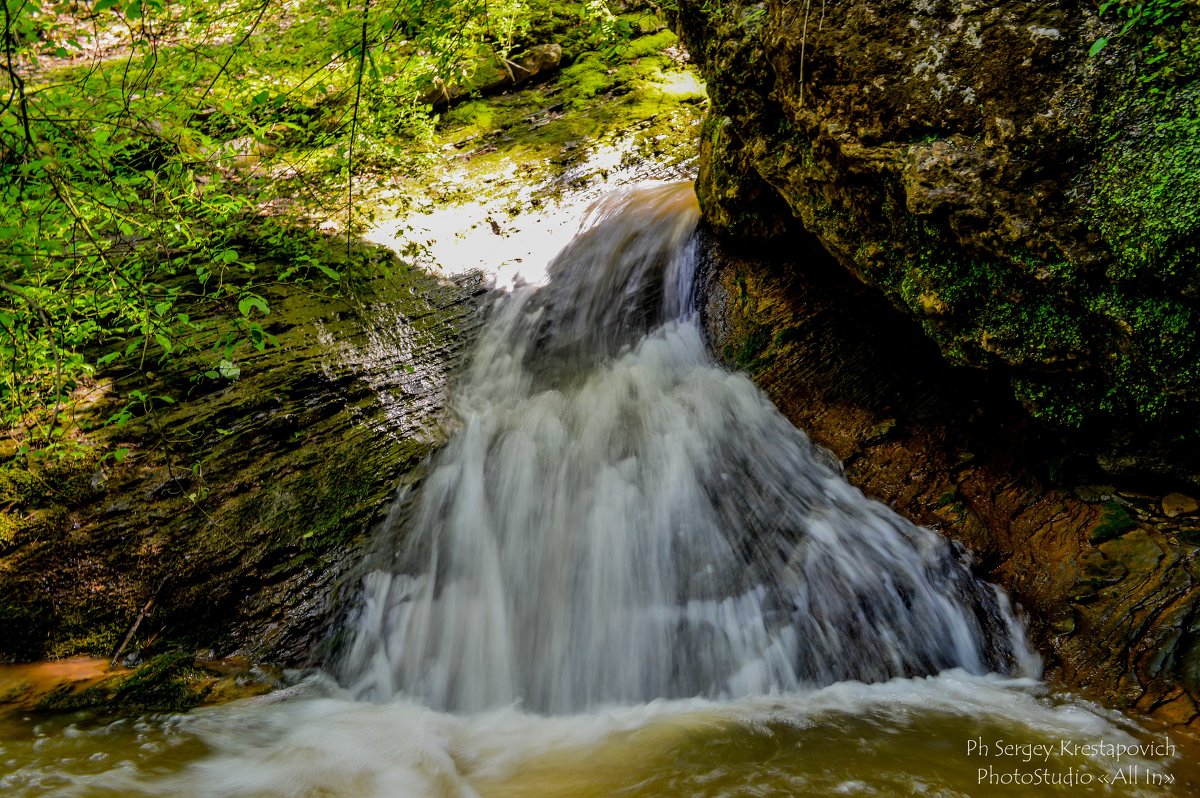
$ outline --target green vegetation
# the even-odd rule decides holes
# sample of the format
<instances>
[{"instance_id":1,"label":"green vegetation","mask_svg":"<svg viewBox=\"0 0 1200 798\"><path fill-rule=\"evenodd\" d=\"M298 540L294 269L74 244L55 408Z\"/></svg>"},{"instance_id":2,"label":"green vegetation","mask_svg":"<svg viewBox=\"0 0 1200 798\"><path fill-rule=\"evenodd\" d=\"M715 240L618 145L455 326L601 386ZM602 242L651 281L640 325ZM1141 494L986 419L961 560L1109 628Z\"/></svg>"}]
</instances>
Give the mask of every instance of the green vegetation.
<instances>
[{"instance_id":1,"label":"green vegetation","mask_svg":"<svg viewBox=\"0 0 1200 798\"><path fill-rule=\"evenodd\" d=\"M663 23L648 7L540 0L483 3L429 2L404 25L398 17L418 4L331 9L314 1L139 7L8 7L29 31L6 39L13 66L0 65L0 187L19 204L0 221L0 409L8 432L0 452L0 660L112 654L154 598L126 653L210 647L238 632L264 656L278 656L295 628L320 621L298 611L279 623L279 606L317 608L311 598L356 555L396 485L442 438L437 390L472 331L480 286L426 271L432 256L401 230L404 258L363 243L357 235L385 218L483 203L522 215L583 181L600 181L609 169L689 160L705 94ZM562 69L517 91L484 95L488 76L550 42L562 47ZM369 386L363 373L383 368L362 335L381 320L404 319L404 342L382 337L405 356L403 385ZM438 85L464 89L450 106L425 102ZM526 223L495 214L505 229Z\"/></svg>"},{"instance_id":2,"label":"green vegetation","mask_svg":"<svg viewBox=\"0 0 1200 798\"><path fill-rule=\"evenodd\" d=\"M1161 60L1169 55L1169 49L1154 40L1155 35L1183 17L1188 0L1108 0L1099 6L1099 16L1113 18L1122 23L1120 31L1110 37L1101 37L1094 42L1089 51L1089 56L1096 57L1112 40L1132 33L1141 34L1149 40L1145 46L1152 60Z\"/></svg>"},{"instance_id":3,"label":"green vegetation","mask_svg":"<svg viewBox=\"0 0 1200 798\"><path fill-rule=\"evenodd\" d=\"M189 362L192 382L224 383L238 378L240 358L271 344L269 288L281 282L332 293L354 272L378 267L349 258L334 267L325 231L356 232L364 221L362 177L384 170L421 170L437 119L426 100L441 86L468 83L482 62L507 64L547 20L574 29L574 46L603 46L617 31L633 29L600 3L555 5L535 0L418 0L375 6L368 2L332 13L317 0L175 4L154 0L44 3L4 0L4 51L0 66L0 196L7 213L0 225L0 361L0 421L18 430L13 453L75 451L73 427L63 410L95 387L101 373L126 375L128 404L110 419L117 424L179 397L147 392L155 373L167 362Z\"/></svg>"}]
</instances>

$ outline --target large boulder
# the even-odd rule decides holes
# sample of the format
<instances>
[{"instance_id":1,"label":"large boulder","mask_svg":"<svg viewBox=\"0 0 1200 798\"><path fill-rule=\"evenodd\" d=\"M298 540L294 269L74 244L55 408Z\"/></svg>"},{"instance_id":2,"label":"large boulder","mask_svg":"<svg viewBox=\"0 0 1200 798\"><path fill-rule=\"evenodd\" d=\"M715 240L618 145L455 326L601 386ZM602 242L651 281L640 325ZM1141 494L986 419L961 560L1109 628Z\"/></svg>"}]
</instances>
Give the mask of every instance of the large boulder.
<instances>
[{"instance_id":1,"label":"large boulder","mask_svg":"<svg viewBox=\"0 0 1200 798\"><path fill-rule=\"evenodd\" d=\"M810 236L739 247L709 237L703 248L700 311L716 355L733 367L745 370L796 425L841 462L849 481L913 519L967 545L979 575L1004 585L1025 614L1052 683L1151 716L1168 726L1200 729L1200 517L1193 497L1150 484L1136 490L1063 478L1072 463L1058 441L1024 417L1022 408L996 388L997 375L949 365L921 331L877 293L842 271Z\"/></svg>"},{"instance_id":2,"label":"large boulder","mask_svg":"<svg viewBox=\"0 0 1200 798\"><path fill-rule=\"evenodd\" d=\"M679 1L673 24L706 76L712 104L702 148L699 195L707 222L722 234L763 239L803 226L851 273L919 322L950 362L993 370L1031 416L1073 438L1111 472L1157 473L1200 482L1200 113L1200 50L1195 46L1200 5L1149 11L1118 36L1134 5L1113 3L1102 18L1091 0L980 2L969 0L773 0L757 3Z\"/></svg>"}]
</instances>

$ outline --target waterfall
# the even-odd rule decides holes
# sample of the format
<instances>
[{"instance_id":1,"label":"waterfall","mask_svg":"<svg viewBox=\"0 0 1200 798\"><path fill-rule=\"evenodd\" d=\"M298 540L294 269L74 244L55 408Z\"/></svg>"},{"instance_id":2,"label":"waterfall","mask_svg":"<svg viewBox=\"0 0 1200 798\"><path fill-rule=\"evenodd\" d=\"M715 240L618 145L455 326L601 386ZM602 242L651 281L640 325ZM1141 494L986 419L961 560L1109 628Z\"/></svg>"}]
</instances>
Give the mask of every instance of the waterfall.
<instances>
[{"instance_id":1,"label":"waterfall","mask_svg":"<svg viewBox=\"0 0 1200 798\"><path fill-rule=\"evenodd\" d=\"M1022 671L1034 660L1002 593L973 577L954 546L852 488L821 451L787 421L747 378L718 366L707 352L693 302L695 199L689 183L626 191L594 207L582 231L552 263L546 287L520 287L497 303L451 399L462 427L435 458L418 490L396 510L393 551L365 578L364 601L340 668L341 678L357 697L380 701L403 695L439 710L472 712L516 703L536 712L564 713L601 705L695 696L729 698L826 685L843 680L877 681L959 668L974 673Z\"/></svg>"}]
</instances>

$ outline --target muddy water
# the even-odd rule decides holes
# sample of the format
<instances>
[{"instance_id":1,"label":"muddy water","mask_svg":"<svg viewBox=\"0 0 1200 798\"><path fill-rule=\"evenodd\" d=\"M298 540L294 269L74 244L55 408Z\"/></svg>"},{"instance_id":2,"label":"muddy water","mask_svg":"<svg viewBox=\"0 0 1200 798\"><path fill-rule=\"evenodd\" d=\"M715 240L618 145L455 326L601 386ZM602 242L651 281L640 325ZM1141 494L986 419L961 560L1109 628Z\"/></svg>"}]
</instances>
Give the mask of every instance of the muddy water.
<instances>
[{"instance_id":1,"label":"muddy water","mask_svg":"<svg viewBox=\"0 0 1200 798\"><path fill-rule=\"evenodd\" d=\"M0 794L22 798L34 796L173 796L201 798L405 798L409 796L479 796L483 798L574 796L858 796L1194 795L1200 784L1174 741L1140 731L1127 720L1089 704L1052 697L1039 682L949 671L937 676L867 685L850 681L807 692L719 701L686 698L548 717L505 707L471 715L444 714L408 701L373 704L356 701L326 680L309 680L284 699L250 700L175 716L154 716L105 722L85 715L6 723L0 733ZM1145 746L1141 752L1122 751L1119 746Z\"/></svg>"}]
</instances>

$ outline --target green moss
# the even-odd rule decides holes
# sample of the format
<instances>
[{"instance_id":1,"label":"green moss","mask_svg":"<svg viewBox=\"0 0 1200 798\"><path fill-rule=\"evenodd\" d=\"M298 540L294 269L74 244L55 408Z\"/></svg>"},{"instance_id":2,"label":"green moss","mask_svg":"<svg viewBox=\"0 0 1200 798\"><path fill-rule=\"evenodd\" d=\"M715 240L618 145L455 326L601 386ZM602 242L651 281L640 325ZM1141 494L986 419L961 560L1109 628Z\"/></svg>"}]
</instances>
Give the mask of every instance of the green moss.
<instances>
[{"instance_id":1,"label":"green moss","mask_svg":"<svg viewBox=\"0 0 1200 798\"><path fill-rule=\"evenodd\" d=\"M938 229L924 222L908 225L909 254L897 257L899 268L886 270L885 277L899 273L901 277L894 289L918 318L931 313L938 317L927 321L926 328L953 359L971 363L997 356L1010 364L1041 363L1070 358L1087 340L1086 321L1064 310L1061 298L1053 293L1034 293L1023 284L1030 257L1024 254L1017 263L965 258L951 249Z\"/></svg>"},{"instance_id":2,"label":"green moss","mask_svg":"<svg viewBox=\"0 0 1200 798\"><path fill-rule=\"evenodd\" d=\"M360 520L377 489L377 465L363 459L336 464L301 489L299 507L280 519L288 525L305 548L312 549L332 548L345 542L348 536L357 532L355 521ZM407 439L393 444L393 457L413 465L427 454L430 446Z\"/></svg>"},{"instance_id":3,"label":"green moss","mask_svg":"<svg viewBox=\"0 0 1200 798\"><path fill-rule=\"evenodd\" d=\"M193 656L180 651L171 651L152 658L130 674L113 678L81 691L75 690L68 684L47 694L36 704L36 710L43 712L58 712L100 707L110 710L141 712L156 711L181 711L192 708L202 703L212 680L206 678L192 667Z\"/></svg>"},{"instance_id":4,"label":"green moss","mask_svg":"<svg viewBox=\"0 0 1200 798\"><path fill-rule=\"evenodd\" d=\"M664 49L677 43L677 37L670 30L663 30L658 32L632 39L627 46L621 49L620 54L623 58L632 59L639 59L658 54Z\"/></svg>"},{"instance_id":5,"label":"green moss","mask_svg":"<svg viewBox=\"0 0 1200 798\"><path fill-rule=\"evenodd\" d=\"M1108 273L1111 280L1124 280L1154 278L1168 283L1196 278L1200 251L1200 141L1200 86L1189 85L1147 104L1141 96L1136 109L1118 105L1107 120L1114 133L1098 164L1092 206L1097 226L1115 257ZM1126 125L1129 117L1139 117L1137 126ZM1134 102L1132 97L1124 97L1123 102Z\"/></svg>"},{"instance_id":6,"label":"green moss","mask_svg":"<svg viewBox=\"0 0 1200 798\"><path fill-rule=\"evenodd\" d=\"M50 659L58 659L81 655L106 656L115 651L126 632L128 621L114 620L108 612L90 613L85 610L69 611L56 619L56 639L47 646L39 656Z\"/></svg>"},{"instance_id":7,"label":"green moss","mask_svg":"<svg viewBox=\"0 0 1200 798\"><path fill-rule=\"evenodd\" d=\"M772 342L772 328L768 325L758 325L743 339L741 344L733 354L733 360L741 368L751 371L761 366L767 358L765 356Z\"/></svg>"},{"instance_id":8,"label":"green moss","mask_svg":"<svg viewBox=\"0 0 1200 798\"><path fill-rule=\"evenodd\" d=\"M21 528L21 523L19 518L14 511L0 511L0 553L14 542Z\"/></svg>"},{"instance_id":9,"label":"green moss","mask_svg":"<svg viewBox=\"0 0 1200 798\"><path fill-rule=\"evenodd\" d=\"M1200 65L1200 47L1186 44L1195 24L1188 22L1180 29L1182 38L1160 40L1165 60L1160 59L1155 72L1126 78L1126 83L1115 90L1099 119L1098 134L1105 142L1090 182L1093 189L1087 203L1093 226L1099 231L1112 256L1102 286L1086 299L1089 309L1111 326L1119 343L1109 346L1111 380L1099 404L1111 415L1130 415L1144 422L1179 424L1185 436L1197 434L1196 408L1187 404L1200 379L1200 311L1194 298L1200 290L1200 85L1196 79Z\"/></svg>"},{"instance_id":10,"label":"green moss","mask_svg":"<svg viewBox=\"0 0 1200 798\"><path fill-rule=\"evenodd\" d=\"M446 114L446 122L456 127L460 135L466 136L487 133L498 129L500 125L494 104L484 100L471 100L462 103L450 109Z\"/></svg>"},{"instance_id":11,"label":"green moss","mask_svg":"<svg viewBox=\"0 0 1200 798\"><path fill-rule=\"evenodd\" d=\"M560 82L569 98L567 102L570 107L579 108L597 95L612 89L615 84L616 69L611 67L598 53L588 53L573 65L562 71Z\"/></svg>"},{"instance_id":12,"label":"green moss","mask_svg":"<svg viewBox=\"0 0 1200 798\"><path fill-rule=\"evenodd\" d=\"M1114 539L1130 531L1138 526L1137 522L1122 505L1112 501L1104 503L1100 518L1089 534L1090 543L1097 544Z\"/></svg>"}]
</instances>

